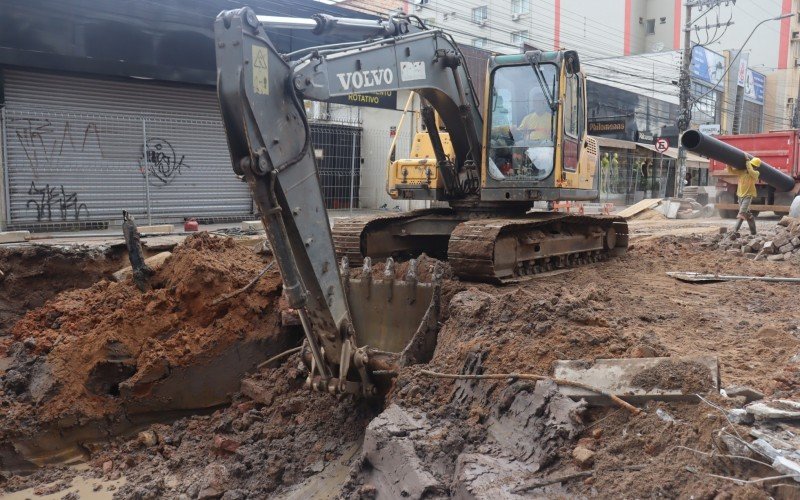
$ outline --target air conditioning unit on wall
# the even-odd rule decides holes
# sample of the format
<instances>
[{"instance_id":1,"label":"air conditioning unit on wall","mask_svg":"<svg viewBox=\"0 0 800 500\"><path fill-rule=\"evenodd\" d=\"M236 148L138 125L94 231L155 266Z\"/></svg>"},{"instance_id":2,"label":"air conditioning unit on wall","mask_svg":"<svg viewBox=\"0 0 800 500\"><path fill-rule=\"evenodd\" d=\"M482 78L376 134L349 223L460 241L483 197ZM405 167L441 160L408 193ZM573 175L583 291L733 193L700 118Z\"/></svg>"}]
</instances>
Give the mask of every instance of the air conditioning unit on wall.
<instances>
[{"instance_id":1,"label":"air conditioning unit on wall","mask_svg":"<svg viewBox=\"0 0 800 500\"><path fill-rule=\"evenodd\" d=\"M519 14L513 14L512 13L511 18L514 21L518 21L521 17L521 15Z\"/></svg>"}]
</instances>

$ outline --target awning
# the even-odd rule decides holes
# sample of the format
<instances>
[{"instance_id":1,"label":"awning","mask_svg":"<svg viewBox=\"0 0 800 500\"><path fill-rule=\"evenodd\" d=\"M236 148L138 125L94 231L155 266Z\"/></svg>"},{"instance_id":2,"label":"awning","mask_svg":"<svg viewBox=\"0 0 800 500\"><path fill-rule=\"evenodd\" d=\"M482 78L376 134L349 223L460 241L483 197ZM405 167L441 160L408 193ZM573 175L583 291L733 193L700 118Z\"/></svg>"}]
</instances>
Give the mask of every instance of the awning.
<instances>
[{"instance_id":1,"label":"awning","mask_svg":"<svg viewBox=\"0 0 800 500\"><path fill-rule=\"evenodd\" d=\"M598 136L590 136L597 140L599 147L620 149L635 150L636 146L636 143L629 141L621 140Z\"/></svg>"},{"instance_id":2,"label":"awning","mask_svg":"<svg viewBox=\"0 0 800 500\"><path fill-rule=\"evenodd\" d=\"M709 160L705 158L687 151L686 167L691 168L709 168ZM671 147L663 153L667 158L677 159L678 155L678 148ZM661 153L656 150L655 146L651 144L635 143L636 146L644 148L659 154Z\"/></svg>"}]
</instances>

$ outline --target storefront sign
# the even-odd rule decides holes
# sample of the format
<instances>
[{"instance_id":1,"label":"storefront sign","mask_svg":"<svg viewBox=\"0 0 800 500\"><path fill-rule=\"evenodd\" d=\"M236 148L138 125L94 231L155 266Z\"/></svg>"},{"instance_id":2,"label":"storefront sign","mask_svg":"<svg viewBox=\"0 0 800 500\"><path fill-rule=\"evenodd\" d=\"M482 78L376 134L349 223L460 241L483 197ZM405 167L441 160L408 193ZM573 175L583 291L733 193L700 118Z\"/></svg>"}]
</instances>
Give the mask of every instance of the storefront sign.
<instances>
[{"instance_id":1,"label":"storefront sign","mask_svg":"<svg viewBox=\"0 0 800 500\"><path fill-rule=\"evenodd\" d=\"M603 121L589 121L588 126L588 133L591 135L617 134L625 131L625 120L605 120Z\"/></svg>"},{"instance_id":2,"label":"storefront sign","mask_svg":"<svg viewBox=\"0 0 800 500\"><path fill-rule=\"evenodd\" d=\"M394 91L353 94L331 98L328 102L355 106L372 107L386 109L397 109L397 93Z\"/></svg>"},{"instance_id":3,"label":"storefront sign","mask_svg":"<svg viewBox=\"0 0 800 500\"><path fill-rule=\"evenodd\" d=\"M649 131L637 131L636 136L636 141L634 142L653 144L656 138L655 134Z\"/></svg>"},{"instance_id":4,"label":"storefront sign","mask_svg":"<svg viewBox=\"0 0 800 500\"><path fill-rule=\"evenodd\" d=\"M745 98L760 104L764 104L765 75L748 69L746 74L746 78L744 87L745 91Z\"/></svg>"},{"instance_id":5,"label":"storefront sign","mask_svg":"<svg viewBox=\"0 0 800 500\"><path fill-rule=\"evenodd\" d=\"M725 71L725 60L723 56L715 52L709 50L701 46L694 46L692 50L692 59L690 71L691 77L708 83L715 84L720 81Z\"/></svg>"},{"instance_id":6,"label":"storefront sign","mask_svg":"<svg viewBox=\"0 0 800 500\"><path fill-rule=\"evenodd\" d=\"M711 135L716 135L720 134L720 124L703 124L699 126L699 131L704 134Z\"/></svg>"}]
</instances>

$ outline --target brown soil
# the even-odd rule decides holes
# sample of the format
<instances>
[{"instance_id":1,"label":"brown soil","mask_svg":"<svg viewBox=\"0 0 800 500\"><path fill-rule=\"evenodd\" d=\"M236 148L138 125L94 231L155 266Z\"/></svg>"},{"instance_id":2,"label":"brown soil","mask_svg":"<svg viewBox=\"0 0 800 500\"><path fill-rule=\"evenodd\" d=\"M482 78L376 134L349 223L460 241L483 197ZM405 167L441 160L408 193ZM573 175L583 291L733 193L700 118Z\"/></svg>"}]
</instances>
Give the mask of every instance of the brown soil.
<instances>
[{"instance_id":1,"label":"brown soil","mask_svg":"<svg viewBox=\"0 0 800 500\"><path fill-rule=\"evenodd\" d=\"M721 386L746 385L770 395L784 397L797 394L800 383L799 367L789 359L800 351L798 328L800 309L785 306L796 298L796 286L733 282L702 285L684 284L666 276L665 272L679 270L744 274L800 275L797 267L788 263L758 262L706 248L706 240L698 237L681 238L669 236L636 242L628 255L611 262L576 269L562 275L532 280L517 286L503 288L454 282L444 285L449 302L431 369L452 373L475 370L475 359L480 360L478 373L551 373L553 360L649 356L717 356L721 366ZM704 404L650 403L645 416L633 417L619 408L591 410L584 436L597 454L594 469L599 471L593 480L566 482L568 495L612 497L715 497L764 498L773 491L759 486L740 487L731 482L709 477L708 473L740 477L776 474L768 469L745 468L673 446L685 446L708 453L727 449L719 441L719 431L728 424L723 414ZM416 366L401 370L392 399L397 403L452 421L455 407L468 428L483 429L493 409L476 399L461 400L459 382L421 377ZM672 363L656 377L680 388L710 389L710 381L698 380L695 371ZM576 471L569 449L564 449L558 461L534 477L558 476ZM471 390L499 403L505 382L484 381L470 384ZM709 396L714 402L730 409L742 402ZM623 465L643 466L642 471L612 471ZM668 423L656 414L659 408L678 422ZM596 428L602 437L592 438Z\"/></svg>"},{"instance_id":2,"label":"brown soil","mask_svg":"<svg viewBox=\"0 0 800 500\"><path fill-rule=\"evenodd\" d=\"M678 389L685 393L704 393L713 388L713 383L708 368L698 363L683 361L663 361L657 365L639 372L631 381L633 386L648 390L658 387L664 389Z\"/></svg>"},{"instance_id":3,"label":"brown soil","mask_svg":"<svg viewBox=\"0 0 800 500\"><path fill-rule=\"evenodd\" d=\"M87 287L103 278L109 278L112 273L122 267L126 254L124 245L111 247L53 246L34 245L20 247L0 246L0 270L5 275L5 279L0 280L0 346L7 342L7 336L12 325L27 311L41 306L61 291Z\"/></svg>"},{"instance_id":4,"label":"brown soil","mask_svg":"<svg viewBox=\"0 0 800 500\"><path fill-rule=\"evenodd\" d=\"M28 387L15 387L19 395L4 412L4 418L21 426L24 421L33 420L39 425L52 421L84 421L118 414L133 399L146 397L150 387L180 367L204 364L232 345L279 335L278 302L281 290L280 279L276 271L269 272L249 292L217 305L211 303L219 296L245 286L265 265L265 261L248 247L236 245L233 240L201 233L187 239L151 280L152 289L142 294L130 280L118 283L103 280L86 289L65 292L42 307L27 313L12 329L13 339L25 344L15 344L13 369L21 373L26 365L43 366L48 375L45 390L33 391L32 375ZM119 396L126 387L132 392L127 399ZM7 382L6 393L14 394Z\"/></svg>"},{"instance_id":5,"label":"brown soil","mask_svg":"<svg viewBox=\"0 0 800 500\"><path fill-rule=\"evenodd\" d=\"M667 236L636 240L626 257L505 287L445 280L439 341L432 361L423 368L450 373L551 373L554 360L652 356L718 356L722 387L744 384L776 398L796 396L800 387L800 369L791 358L800 352L800 309L787 306L797 301L795 284L729 282L698 285L679 282L665 275L666 271L800 276L798 268L790 262L764 262L714 250L705 238ZM337 463L348 448L359 441L366 425L380 408L300 389L305 372L294 356L277 368L264 370L256 379L265 388L253 402L243 398L213 415L184 418L169 426L151 427L160 439L150 447L120 438L92 449L90 476L126 476L129 481L121 497L134 497L226 495L228 499L270 496ZM577 444L594 452L593 477L564 481L558 490L531 490L530 496L628 498L763 498L781 495L769 484L742 486L708 474L748 479L776 474L768 468L719 456L733 453L722 440L722 431L747 437L747 428L733 429L722 412L704 403L649 403L638 417L618 408L593 408L575 415L583 430L577 436L564 434L541 447L540 469L515 478L510 487L534 479L567 475L581 470L571 454ZM504 381L455 381L424 377L417 366L402 368L384 407L392 403L426 416L434 433L418 436L413 448L419 461L450 491L457 458L465 453L503 453L488 432L516 396L532 389L524 384ZM655 378L682 388L707 389L689 367L671 364ZM367 481L369 464L358 463L342 493L348 497L371 497L376 487ZM39 330L43 345L50 339L54 353L61 344L45 320L50 304L20 322ZM10 490L77 473L45 469L29 477L11 476L6 485ZM184 312L172 325L192 341L213 331ZM157 348L171 362L188 362L179 351L184 343L166 344L156 336L147 337ZM208 297L243 285L264 262L257 262L236 281L205 295L197 306L208 309ZM261 307L273 297L264 280L252 299L241 297L251 307ZM259 315L238 311L253 322L217 323L223 328L259 328ZM723 398L711 392L705 398L722 409L741 407L743 401ZM158 275L185 283L188 278L173 275L169 265ZM137 325L155 321L145 310L137 318ZM197 316L219 322L213 311L203 310ZM786 498L799 492L790 485L782 494Z\"/></svg>"}]
</instances>

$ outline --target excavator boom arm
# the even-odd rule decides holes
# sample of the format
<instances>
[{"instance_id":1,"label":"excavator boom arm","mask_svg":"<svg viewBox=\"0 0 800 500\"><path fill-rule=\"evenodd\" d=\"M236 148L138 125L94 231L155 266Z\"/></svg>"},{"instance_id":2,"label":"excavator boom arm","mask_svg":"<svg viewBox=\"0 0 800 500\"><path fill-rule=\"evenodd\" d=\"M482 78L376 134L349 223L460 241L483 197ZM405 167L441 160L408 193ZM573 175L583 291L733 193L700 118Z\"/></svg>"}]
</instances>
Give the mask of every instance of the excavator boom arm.
<instances>
[{"instance_id":1,"label":"excavator boom arm","mask_svg":"<svg viewBox=\"0 0 800 500\"><path fill-rule=\"evenodd\" d=\"M391 38L327 50L321 48L296 62L276 50L258 17L248 8L222 12L215 21L218 97L234 171L248 182L284 283L290 306L298 310L312 360L309 381L315 389L372 394L376 391L366 366L370 361L367 346L358 347L357 339L377 339L380 335L359 335L354 322L345 284L341 280L302 98L324 99L355 91L415 89L437 108L459 137L459 154L465 158L480 155L479 132L483 124L458 54L439 32L409 33L401 22L370 22L321 17L314 21L320 30L353 29ZM394 318L409 318L409 311L416 310L416 277L409 284L409 299L392 299L405 286L388 281L388 299L396 304ZM272 18L275 23L291 24L291 20ZM383 289L376 282L373 299ZM376 324L377 333L389 330ZM355 371L360 381L351 380Z\"/></svg>"},{"instance_id":2,"label":"excavator boom arm","mask_svg":"<svg viewBox=\"0 0 800 500\"><path fill-rule=\"evenodd\" d=\"M469 160L479 164L483 119L468 74L457 46L442 31L420 31L420 32L368 42L344 49L320 50L297 62L293 83L302 98L327 102L333 97L351 94L383 91L412 90L421 96L436 110L449 133L456 156L454 162L458 168Z\"/></svg>"},{"instance_id":3,"label":"excavator boom arm","mask_svg":"<svg viewBox=\"0 0 800 500\"><path fill-rule=\"evenodd\" d=\"M310 133L303 105L291 85L293 71L272 44L250 9L221 12L215 22L218 97L234 171L247 181L262 217L269 242L283 279L290 306L298 310L316 367L325 378L332 377L330 360L338 360L345 341L352 332L346 296L339 276L331 234L310 140Z\"/></svg>"}]
</instances>

